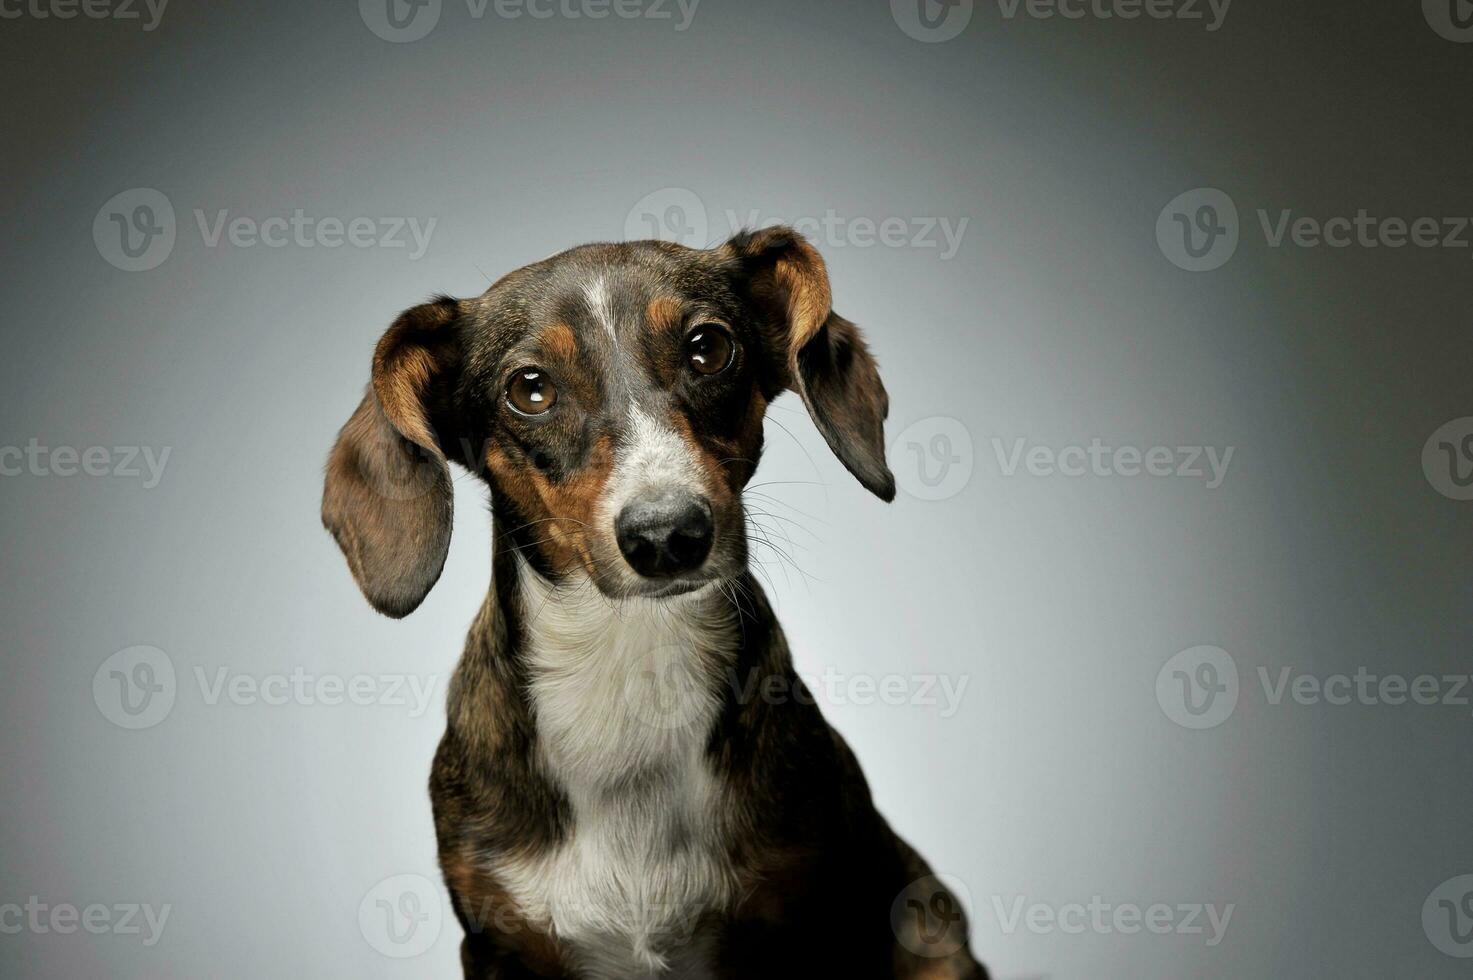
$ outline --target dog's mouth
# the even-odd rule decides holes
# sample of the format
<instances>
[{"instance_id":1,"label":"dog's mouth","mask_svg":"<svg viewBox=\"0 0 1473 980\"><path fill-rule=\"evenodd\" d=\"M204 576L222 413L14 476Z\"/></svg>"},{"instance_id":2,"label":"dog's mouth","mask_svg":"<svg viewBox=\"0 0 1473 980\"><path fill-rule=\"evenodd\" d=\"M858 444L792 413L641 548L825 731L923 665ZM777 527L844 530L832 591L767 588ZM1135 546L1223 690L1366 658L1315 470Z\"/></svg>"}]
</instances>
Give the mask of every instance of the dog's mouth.
<instances>
[{"instance_id":1,"label":"dog's mouth","mask_svg":"<svg viewBox=\"0 0 1473 980\"><path fill-rule=\"evenodd\" d=\"M715 585L721 580L713 574L665 581L648 581L639 583L632 591L628 593L628 597L660 600L674 598L691 594Z\"/></svg>"},{"instance_id":2,"label":"dog's mouth","mask_svg":"<svg viewBox=\"0 0 1473 980\"><path fill-rule=\"evenodd\" d=\"M630 599L663 600L676 599L716 587L723 581L736 577L744 566L744 548L722 547L720 541L716 550L699 566L675 573L652 576L641 574L628 563L616 549L595 547L592 551L594 572L591 576L598 591L610 599Z\"/></svg>"}]
</instances>

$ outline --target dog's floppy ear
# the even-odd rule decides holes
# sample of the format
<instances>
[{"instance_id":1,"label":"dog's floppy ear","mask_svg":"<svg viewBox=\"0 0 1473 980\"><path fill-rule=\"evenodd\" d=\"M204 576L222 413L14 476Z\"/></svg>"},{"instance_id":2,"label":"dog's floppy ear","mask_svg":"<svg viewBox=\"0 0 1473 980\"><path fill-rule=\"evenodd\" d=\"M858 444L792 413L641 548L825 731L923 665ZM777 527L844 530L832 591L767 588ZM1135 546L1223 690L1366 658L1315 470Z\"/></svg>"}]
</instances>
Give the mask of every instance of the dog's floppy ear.
<instances>
[{"instance_id":1,"label":"dog's floppy ear","mask_svg":"<svg viewBox=\"0 0 1473 980\"><path fill-rule=\"evenodd\" d=\"M448 297L405 311L381 338L373 357L372 381L362 402L341 431L327 463L321 518L338 543L363 594L377 610L396 619L417 609L440 575L447 556L452 527L453 493L445 448L451 435L435 423L448 417L449 394L459 370L460 346L458 302Z\"/></svg>"},{"instance_id":2,"label":"dog's floppy ear","mask_svg":"<svg viewBox=\"0 0 1473 980\"><path fill-rule=\"evenodd\" d=\"M888 398L874 359L857 327L831 309L831 291L824 261L815 248L797 232L784 226L737 234L721 249L740 264L738 276L753 302L769 321L766 326L768 344L780 361L781 382L799 393L820 432L841 462L868 489L886 502L895 498L895 480L886 462L883 425L888 413Z\"/></svg>"}]
</instances>

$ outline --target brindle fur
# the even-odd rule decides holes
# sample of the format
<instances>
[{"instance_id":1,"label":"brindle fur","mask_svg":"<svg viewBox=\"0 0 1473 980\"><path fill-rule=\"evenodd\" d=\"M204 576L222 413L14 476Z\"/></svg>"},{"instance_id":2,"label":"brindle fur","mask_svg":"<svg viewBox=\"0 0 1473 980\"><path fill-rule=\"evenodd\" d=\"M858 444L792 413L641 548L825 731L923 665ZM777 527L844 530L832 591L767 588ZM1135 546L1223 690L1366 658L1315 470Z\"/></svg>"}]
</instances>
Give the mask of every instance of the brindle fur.
<instances>
[{"instance_id":1,"label":"brindle fur","mask_svg":"<svg viewBox=\"0 0 1473 980\"><path fill-rule=\"evenodd\" d=\"M708 467L719 546L709 561L732 598L736 677L801 693L786 642L760 587L747 570L741 492L758 465L765 407L785 389L798 389L829 444L859 480L885 500L895 492L883 455L884 391L859 331L829 309L827 274L816 252L789 229L744 234L708 252L657 242L586 246L512 273L473 300L443 298L403 314L378 345L372 386L330 459L322 513L369 600L388 615L412 612L438 577L448 545L450 497L447 461L457 462L487 482L493 515L493 581L450 688L447 726L430 779L441 865L465 936L461 958L467 978L572 977L574 966L560 939L527 922L486 861L489 854L535 857L556 848L576 831L568 799L540 767L528 672L518 555L551 583L585 575L612 598L632 587L597 519L599 498L619 434L618 408L632 393L663 410ZM706 758L731 803L728 860L740 887L731 909L702 911L697 926L717 977L839 977L986 978L965 947L949 956L915 956L915 940L898 944L891 904L931 870L877 813L858 762L809 697L740 698L736 684L722 682L722 707L707 739ZM717 382L693 385L680 378L682 332L698 317L726 323L737 341L739 360ZM557 375L561 395L584 409L541 424L517 417L500 403L507 371L534 362ZM612 347L581 298L594 278L606 283L613 317L640 326ZM634 356L641 370L619 371L614 360ZM965 921L958 921L943 941L965 938Z\"/></svg>"}]
</instances>

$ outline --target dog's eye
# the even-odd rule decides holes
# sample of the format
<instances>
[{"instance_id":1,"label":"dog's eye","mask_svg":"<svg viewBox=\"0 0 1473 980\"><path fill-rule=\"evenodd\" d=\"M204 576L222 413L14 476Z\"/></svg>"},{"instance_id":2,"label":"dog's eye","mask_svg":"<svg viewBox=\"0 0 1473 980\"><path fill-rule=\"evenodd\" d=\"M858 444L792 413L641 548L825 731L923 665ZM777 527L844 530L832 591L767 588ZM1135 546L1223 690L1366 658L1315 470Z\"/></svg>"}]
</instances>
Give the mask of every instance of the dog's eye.
<instances>
[{"instance_id":1,"label":"dog's eye","mask_svg":"<svg viewBox=\"0 0 1473 980\"><path fill-rule=\"evenodd\" d=\"M545 372L539 368L529 367L516 370L508 381L506 392L507 402L514 410L524 415L535 416L545 414L555 405L558 395L555 387Z\"/></svg>"},{"instance_id":2,"label":"dog's eye","mask_svg":"<svg viewBox=\"0 0 1473 980\"><path fill-rule=\"evenodd\" d=\"M695 328L686 339L686 356L691 367L696 373L707 376L717 374L730 365L734 358L734 342L725 328L714 324L703 324Z\"/></svg>"}]
</instances>

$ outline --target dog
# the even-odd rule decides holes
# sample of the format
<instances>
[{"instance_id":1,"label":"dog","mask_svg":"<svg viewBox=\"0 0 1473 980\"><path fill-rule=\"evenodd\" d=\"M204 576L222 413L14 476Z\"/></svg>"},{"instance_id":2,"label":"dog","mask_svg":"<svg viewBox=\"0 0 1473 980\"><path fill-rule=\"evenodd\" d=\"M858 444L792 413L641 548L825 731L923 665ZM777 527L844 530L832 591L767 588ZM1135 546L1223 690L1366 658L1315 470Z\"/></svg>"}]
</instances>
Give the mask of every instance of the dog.
<instances>
[{"instance_id":1,"label":"dog","mask_svg":"<svg viewBox=\"0 0 1473 980\"><path fill-rule=\"evenodd\" d=\"M448 693L448 722L430 778L441 869L465 935L460 954L466 978L873 977L986 980L969 950L963 906L876 810L859 763L798 679L781 630L749 567L743 493L760 459L765 408L785 390L796 391L831 450L860 484L888 503L896 490L883 448L888 396L857 326L832 311L830 282L820 253L791 228L745 231L704 251L658 241L580 246L506 275L476 299L439 298L401 314L376 345L368 393L341 431L326 468L322 516L370 604L394 619L415 611L442 573L452 529L452 460L486 482L493 519L492 581ZM743 696L732 671L794 693L783 699Z\"/></svg>"}]
</instances>

